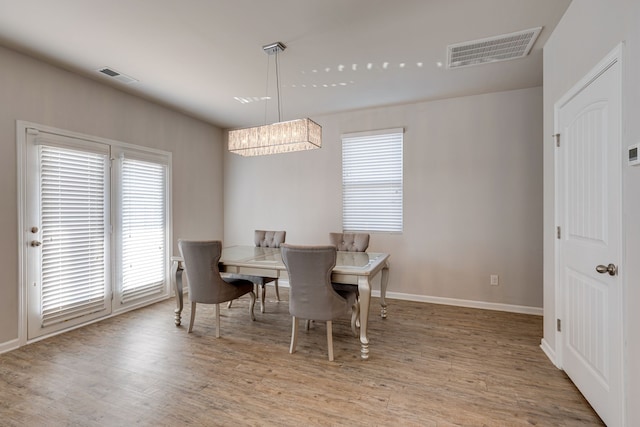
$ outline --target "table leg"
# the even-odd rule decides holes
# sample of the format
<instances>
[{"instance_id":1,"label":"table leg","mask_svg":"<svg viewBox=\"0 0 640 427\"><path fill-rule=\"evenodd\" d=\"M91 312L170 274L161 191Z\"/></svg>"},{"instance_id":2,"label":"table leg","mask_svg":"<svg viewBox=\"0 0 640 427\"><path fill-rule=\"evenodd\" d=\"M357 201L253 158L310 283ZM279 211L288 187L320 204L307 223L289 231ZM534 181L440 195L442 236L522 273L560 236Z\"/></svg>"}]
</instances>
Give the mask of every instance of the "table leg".
<instances>
[{"instance_id":1,"label":"table leg","mask_svg":"<svg viewBox=\"0 0 640 427\"><path fill-rule=\"evenodd\" d=\"M173 284L175 290L176 302L177 307L174 311L174 317L175 325L178 326L181 324L181 313L183 309L183 286L182 279L183 269L179 268L179 261L172 261L171 272L171 280Z\"/></svg>"},{"instance_id":2,"label":"table leg","mask_svg":"<svg viewBox=\"0 0 640 427\"><path fill-rule=\"evenodd\" d=\"M371 298L371 285L369 280L369 276L358 276L358 285L360 304L360 331L361 353L361 358L365 360L369 358L369 341L367 335L368 320Z\"/></svg>"},{"instance_id":3,"label":"table leg","mask_svg":"<svg viewBox=\"0 0 640 427\"><path fill-rule=\"evenodd\" d=\"M389 266L388 261L383 268L381 274L382 272L381 281L381 290L380 294L381 298L381 316L384 320L387 316L387 304L385 299L388 281L389 270Z\"/></svg>"}]
</instances>

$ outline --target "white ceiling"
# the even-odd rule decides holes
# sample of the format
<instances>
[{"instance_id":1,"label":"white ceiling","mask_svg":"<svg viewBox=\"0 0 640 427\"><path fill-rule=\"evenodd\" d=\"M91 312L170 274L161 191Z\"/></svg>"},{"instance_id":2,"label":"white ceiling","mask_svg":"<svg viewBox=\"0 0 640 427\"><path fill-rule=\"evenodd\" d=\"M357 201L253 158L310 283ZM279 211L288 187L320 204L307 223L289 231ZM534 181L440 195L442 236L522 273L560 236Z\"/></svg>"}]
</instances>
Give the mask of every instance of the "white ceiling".
<instances>
[{"instance_id":1,"label":"white ceiling","mask_svg":"<svg viewBox=\"0 0 640 427\"><path fill-rule=\"evenodd\" d=\"M288 48L279 55L282 120L349 110L531 87L542 85L542 47L572 0L109 0L0 0L0 44L29 54L135 94L157 101L224 128L258 125L277 120L275 85L275 57L266 55L261 46L278 41L283 42ZM539 27L543 29L529 56L525 58L458 69L439 68L437 62L446 63L446 45ZM139 81L126 85L95 72L105 65ZM235 97L252 99L271 96L272 100L241 103Z\"/></svg>"}]
</instances>

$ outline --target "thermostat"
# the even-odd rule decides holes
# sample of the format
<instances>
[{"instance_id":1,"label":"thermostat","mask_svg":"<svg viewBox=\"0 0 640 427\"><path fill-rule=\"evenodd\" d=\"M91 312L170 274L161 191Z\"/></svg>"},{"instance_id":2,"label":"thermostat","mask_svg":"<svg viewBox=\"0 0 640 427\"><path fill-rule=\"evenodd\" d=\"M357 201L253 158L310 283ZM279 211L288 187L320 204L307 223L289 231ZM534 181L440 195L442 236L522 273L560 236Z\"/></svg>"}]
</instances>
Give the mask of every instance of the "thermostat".
<instances>
[{"instance_id":1,"label":"thermostat","mask_svg":"<svg viewBox=\"0 0 640 427\"><path fill-rule=\"evenodd\" d=\"M628 147L628 164L631 166L635 166L640 165L640 159L638 151L639 151L640 145L640 144L636 144Z\"/></svg>"}]
</instances>

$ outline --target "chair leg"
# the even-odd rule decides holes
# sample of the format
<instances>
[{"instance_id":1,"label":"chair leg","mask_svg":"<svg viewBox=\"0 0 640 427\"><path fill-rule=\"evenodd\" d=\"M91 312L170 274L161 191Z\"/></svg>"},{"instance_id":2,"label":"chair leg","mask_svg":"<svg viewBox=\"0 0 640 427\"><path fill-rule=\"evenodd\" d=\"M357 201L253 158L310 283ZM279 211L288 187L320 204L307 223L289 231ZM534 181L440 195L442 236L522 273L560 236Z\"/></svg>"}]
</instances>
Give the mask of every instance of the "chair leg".
<instances>
[{"instance_id":1,"label":"chair leg","mask_svg":"<svg viewBox=\"0 0 640 427\"><path fill-rule=\"evenodd\" d=\"M261 285L261 313L264 313L265 311L265 307L266 291L266 287L264 283L264 281Z\"/></svg>"},{"instance_id":2,"label":"chair leg","mask_svg":"<svg viewBox=\"0 0 640 427\"><path fill-rule=\"evenodd\" d=\"M291 340L289 353L291 354L295 352L295 350L297 343L298 318L294 316L292 316L292 327Z\"/></svg>"},{"instance_id":3,"label":"chair leg","mask_svg":"<svg viewBox=\"0 0 640 427\"><path fill-rule=\"evenodd\" d=\"M358 337L358 334L357 329L359 326L359 320L360 308L359 303L360 302L356 301L353 306L352 309L351 326L354 337Z\"/></svg>"},{"instance_id":4,"label":"chair leg","mask_svg":"<svg viewBox=\"0 0 640 427\"><path fill-rule=\"evenodd\" d=\"M276 299L279 303L280 301L279 289L278 284L278 279L276 278L274 282L276 297Z\"/></svg>"},{"instance_id":5,"label":"chair leg","mask_svg":"<svg viewBox=\"0 0 640 427\"><path fill-rule=\"evenodd\" d=\"M216 334L216 338L219 338L220 336L220 308L219 304L215 304L214 306L215 312L215 318Z\"/></svg>"},{"instance_id":6,"label":"chair leg","mask_svg":"<svg viewBox=\"0 0 640 427\"><path fill-rule=\"evenodd\" d=\"M228 301L227 308L231 308L233 300L229 300L231 301Z\"/></svg>"},{"instance_id":7,"label":"chair leg","mask_svg":"<svg viewBox=\"0 0 640 427\"><path fill-rule=\"evenodd\" d=\"M311 320L307 319L305 321L305 330L308 332L310 328L310 326Z\"/></svg>"},{"instance_id":8,"label":"chair leg","mask_svg":"<svg viewBox=\"0 0 640 427\"><path fill-rule=\"evenodd\" d=\"M190 321L188 329L188 333L191 333L192 331L193 326L195 317L196 309L196 303L194 302L192 302L191 307L191 312Z\"/></svg>"},{"instance_id":9,"label":"chair leg","mask_svg":"<svg viewBox=\"0 0 640 427\"><path fill-rule=\"evenodd\" d=\"M256 296L254 292L252 290L250 293L250 298L251 298L249 310L250 310L250 316L252 321L255 321L254 306L255 306Z\"/></svg>"},{"instance_id":10,"label":"chair leg","mask_svg":"<svg viewBox=\"0 0 640 427\"><path fill-rule=\"evenodd\" d=\"M329 361L333 361L334 359L333 349L332 328L332 322L327 320L326 325L327 333L328 353Z\"/></svg>"}]
</instances>

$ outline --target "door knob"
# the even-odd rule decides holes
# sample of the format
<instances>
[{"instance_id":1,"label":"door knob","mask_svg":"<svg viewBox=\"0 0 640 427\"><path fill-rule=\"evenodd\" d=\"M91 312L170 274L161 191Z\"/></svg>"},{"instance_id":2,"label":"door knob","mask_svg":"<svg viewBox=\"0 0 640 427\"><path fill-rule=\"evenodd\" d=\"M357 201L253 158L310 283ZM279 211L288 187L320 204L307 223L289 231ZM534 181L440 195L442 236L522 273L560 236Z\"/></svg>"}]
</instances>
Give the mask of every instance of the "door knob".
<instances>
[{"instance_id":1,"label":"door knob","mask_svg":"<svg viewBox=\"0 0 640 427\"><path fill-rule=\"evenodd\" d=\"M33 247L37 247L42 245L43 244L39 241L33 240L35 241L31 241L31 246Z\"/></svg>"},{"instance_id":2,"label":"door knob","mask_svg":"<svg viewBox=\"0 0 640 427\"><path fill-rule=\"evenodd\" d=\"M603 274L607 273L612 276L615 276L617 273L617 268L618 267L611 263L606 266L604 265L599 265L596 267L596 271L601 274Z\"/></svg>"}]
</instances>

